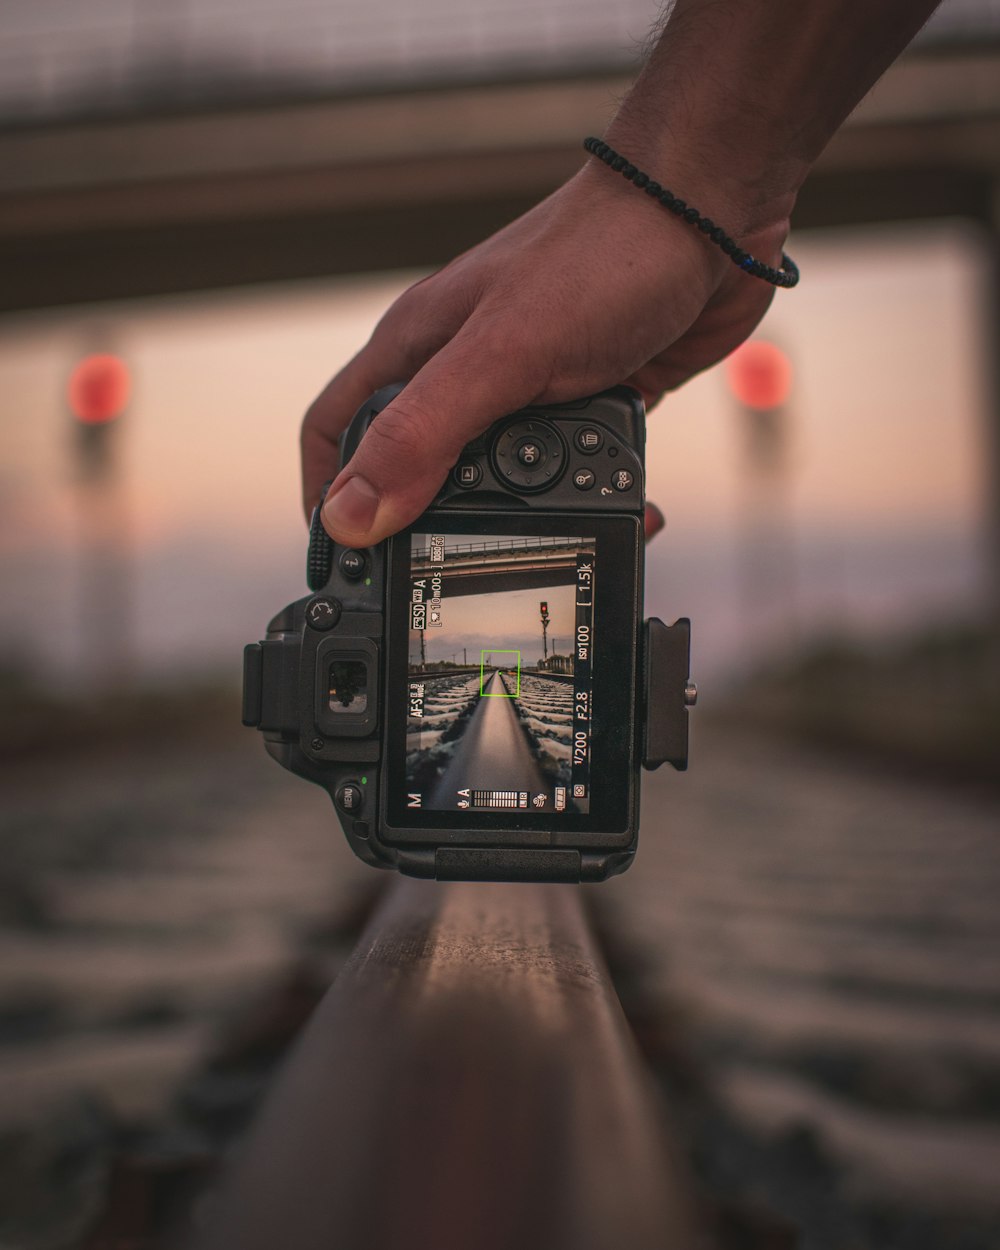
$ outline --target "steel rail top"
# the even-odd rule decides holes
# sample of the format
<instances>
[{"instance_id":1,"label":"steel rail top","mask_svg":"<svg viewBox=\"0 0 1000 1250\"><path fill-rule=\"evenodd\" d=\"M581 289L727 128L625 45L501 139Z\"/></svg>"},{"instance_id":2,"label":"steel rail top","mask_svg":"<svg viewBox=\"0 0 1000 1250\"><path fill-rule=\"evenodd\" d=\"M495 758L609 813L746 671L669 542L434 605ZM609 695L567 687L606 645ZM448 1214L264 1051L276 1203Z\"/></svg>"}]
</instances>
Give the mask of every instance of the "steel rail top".
<instances>
[{"instance_id":1,"label":"steel rail top","mask_svg":"<svg viewBox=\"0 0 1000 1250\"><path fill-rule=\"evenodd\" d=\"M213 1208L199 1250L523 1250L691 1250L708 1247L685 1171L664 1140L660 1110L583 913L580 888L553 885L437 884L401 880L388 891L353 955L312 1019L266 1102Z\"/></svg>"}]
</instances>

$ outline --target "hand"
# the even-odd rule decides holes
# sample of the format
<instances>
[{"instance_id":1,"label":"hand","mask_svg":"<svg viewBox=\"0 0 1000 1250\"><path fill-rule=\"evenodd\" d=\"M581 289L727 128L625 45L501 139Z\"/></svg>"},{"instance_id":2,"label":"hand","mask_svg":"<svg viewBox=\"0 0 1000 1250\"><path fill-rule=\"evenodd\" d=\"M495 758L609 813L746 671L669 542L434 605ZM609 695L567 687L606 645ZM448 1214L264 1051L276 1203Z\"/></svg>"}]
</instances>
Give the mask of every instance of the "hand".
<instances>
[{"instance_id":1,"label":"hand","mask_svg":"<svg viewBox=\"0 0 1000 1250\"><path fill-rule=\"evenodd\" d=\"M464 445L498 418L529 404L571 400L625 381L638 389L650 408L663 394L727 355L749 335L767 309L774 289L740 272L715 246L603 167L590 163L553 195L495 235L405 292L383 316L366 347L332 380L307 412L302 431L304 498L307 515L318 501L324 481L336 478L323 509L323 524L336 540L366 547L411 523L431 501ZM347 468L338 476L337 439L363 401L382 385L410 378L408 386L369 429ZM786 227L779 221L740 244L769 263L777 263ZM660 528L651 512L646 532Z\"/></svg>"}]
</instances>

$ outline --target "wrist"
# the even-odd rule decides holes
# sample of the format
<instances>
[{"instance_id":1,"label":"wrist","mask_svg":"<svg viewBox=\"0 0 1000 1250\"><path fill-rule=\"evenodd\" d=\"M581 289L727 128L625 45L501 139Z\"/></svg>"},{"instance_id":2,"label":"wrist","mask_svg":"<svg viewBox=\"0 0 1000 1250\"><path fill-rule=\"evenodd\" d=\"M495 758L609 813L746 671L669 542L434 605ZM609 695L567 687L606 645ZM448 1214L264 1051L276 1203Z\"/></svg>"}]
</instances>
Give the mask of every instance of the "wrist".
<instances>
[{"instance_id":1,"label":"wrist","mask_svg":"<svg viewBox=\"0 0 1000 1250\"><path fill-rule=\"evenodd\" d=\"M718 263L721 256L749 276L777 287L794 287L799 279L797 267L783 252L783 245L788 229L787 213L778 208L769 219L762 215L748 223L735 239L717 218L703 211L706 203L695 204L676 193L604 140L592 137L584 141L584 147L598 161L606 166L613 179L620 177L627 186L649 198L661 213L661 220L675 219L690 235L690 239L701 237L700 251L707 253ZM706 197L711 204L730 205L735 216L734 202L706 189ZM594 165L583 172L601 176L599 169Z\"/></svg>"},{"instance_id":2,"label":"wrist","mask_svg":"<svg viewBox=\"0 0 1000 1250\"><path fill-rule=\"evenodd\" d=\"M701 131L680 135L675 127L662 128L659 134L623 109L604 135L606 142L663 186L721 226L742 248L773 262L787 235L798 189L807 171L791 159L771 161L756 154L750 145L726 144Z\"/></svg>"}]
</instances>

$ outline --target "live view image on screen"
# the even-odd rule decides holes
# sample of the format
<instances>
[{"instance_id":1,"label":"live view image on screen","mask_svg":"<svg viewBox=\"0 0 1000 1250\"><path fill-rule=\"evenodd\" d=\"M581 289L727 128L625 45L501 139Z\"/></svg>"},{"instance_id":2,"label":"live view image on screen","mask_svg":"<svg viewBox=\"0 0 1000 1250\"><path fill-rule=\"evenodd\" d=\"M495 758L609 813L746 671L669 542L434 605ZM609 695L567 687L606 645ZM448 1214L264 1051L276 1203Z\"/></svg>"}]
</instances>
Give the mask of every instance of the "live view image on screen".
<instances>
[{"instance_id":1,"label":"live view image on screen","mask_svg":"<svg viewBox=\"0 0 1000 1250\"><path fill-rule=\"evenodd\" d=\"M405 772L408 807L444 811L517 810L554 813L589 813L591 796L592 657L594 638L595 539L577 537L416 534L411 536L408 695Z\"/></svg>"}]
</instances>

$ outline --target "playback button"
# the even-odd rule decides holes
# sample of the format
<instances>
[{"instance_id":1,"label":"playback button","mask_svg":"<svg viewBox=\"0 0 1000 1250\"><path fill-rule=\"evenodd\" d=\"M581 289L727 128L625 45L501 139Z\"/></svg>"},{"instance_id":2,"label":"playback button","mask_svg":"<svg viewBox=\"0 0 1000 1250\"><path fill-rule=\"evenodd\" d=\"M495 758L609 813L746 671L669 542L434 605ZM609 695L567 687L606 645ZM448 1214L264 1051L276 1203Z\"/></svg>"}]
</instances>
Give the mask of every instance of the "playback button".
<instances>
[{"instance_id":1,"label":"playback button","mask_svg":"<svg viewBox=\"0 0 1000 1250\"><path fill-rule=\"evenodd\" d=\"M479 464L471 460L463 460L456 465L452 473L452 479L456 485L463 489L472 489L479 484L483 475Z\"/></svg>"}]
</instances>

